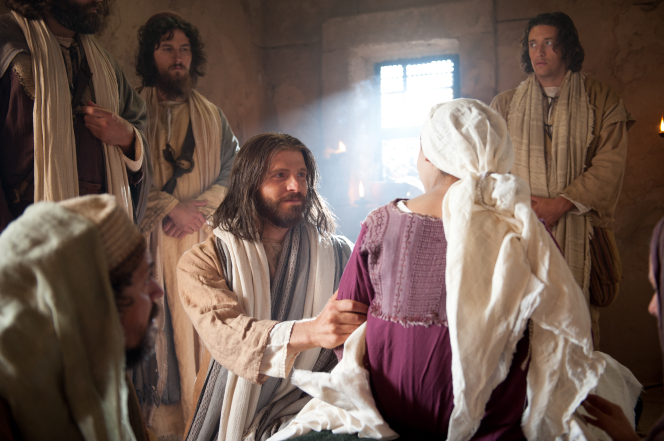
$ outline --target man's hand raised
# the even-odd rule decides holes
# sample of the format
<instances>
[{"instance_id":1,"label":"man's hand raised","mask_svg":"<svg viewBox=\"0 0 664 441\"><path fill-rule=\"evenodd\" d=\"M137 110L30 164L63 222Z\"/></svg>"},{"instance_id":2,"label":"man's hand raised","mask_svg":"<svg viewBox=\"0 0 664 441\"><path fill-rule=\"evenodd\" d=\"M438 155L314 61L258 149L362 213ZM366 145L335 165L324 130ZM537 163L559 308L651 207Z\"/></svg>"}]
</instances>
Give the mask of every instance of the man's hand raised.
<instances>
[{"instance_id":1,"label":"man's hand raised","mask_svg":"<svg viewBox=\"0 0 664 441\"><path fill-rule=\"evenodd\" d=\"M288 346L289 355L317 347L332 349L344 343L351 333L366 321L366 316L369 306L353 300L337 300L337 292L328 301L324 309L314 320L295 323Z\"/></svg>"},{"instance_id":2,"label":"man's hand raised","mask_svg":"<svg viewBox=\"0 0 664 441\"><path fill-rule=\"evenodd\" d=\"M207 201L203 200L190 200L192 201L180 202L169 212L163 223L164 231L167 235L178 238L182 237L179 233L184 231L184 235L192 234L193 232L197 231L205 224L206 220L205 216L199 211L197 207L201 207L207 205ZM170 219L179 231L173 229L166 219Z\"/></svg>"},{"instance_id":3,"label":"man's hand raised","mask_svg":"<svg viewBox=\"0 0 664 441\"><path fill-rule=\"evenodd\" d=\"M115 113L100 106L89 100L87 106L83 106L82 110L85 114L84 118L86 126L96 138L109 145L116 145L120 147L124 154L129 158L134 159L134 150L135 134L132 125L127 121Z\"/></svg>"}]
</instances>

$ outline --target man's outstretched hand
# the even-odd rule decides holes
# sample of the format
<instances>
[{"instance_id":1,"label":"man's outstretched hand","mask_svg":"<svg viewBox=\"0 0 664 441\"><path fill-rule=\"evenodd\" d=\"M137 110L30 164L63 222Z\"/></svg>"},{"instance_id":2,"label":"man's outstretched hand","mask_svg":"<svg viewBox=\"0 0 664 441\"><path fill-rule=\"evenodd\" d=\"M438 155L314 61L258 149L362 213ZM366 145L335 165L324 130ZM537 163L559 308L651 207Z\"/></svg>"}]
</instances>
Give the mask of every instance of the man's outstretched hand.
<instances>
[{"instance_id":1,"label":"man's outstretched hand","mask_svg":"<svg viewBox=\"0 0 664 441\"><path fill-rule=\"evenodd\" d=\"M332 349L344 343L351 333L366 321L366 316L369 306L353 300L337 300L337 292L328 301L325 307L315 320L295 323L288 346L288 355L293 354L317 347Z\"/></svg>"},{"instance_id":2,"label":"man's outstretched hand","mask_svg":"<svg viewBox=\"0 0 664 441\"><path fill-rule=\"evenodd\" d=\"M603 430L610 436L613 441L637 441L641 439L632 428L621 407L605 399L593 394L589 394L585 401L582 404L584 408L592 417L584 417L587 423L595 426Z\"/></svg>"},{"instance_id":3,"label":"man's outstretched hand","mask_svg":"<svg viewBox=\"0 0 664 441\"><path fill-rule=\"evenodd\" d=\"M127 121L117 114L98 105L91 101L87 101L87 106L83 106L82 110L85 114L84 118L86 126L96 138L109 145L116 145L120 147L124 154L129 158L134 159L134 151L135 133L131 124Z\"/></svg>"}]
</instances>

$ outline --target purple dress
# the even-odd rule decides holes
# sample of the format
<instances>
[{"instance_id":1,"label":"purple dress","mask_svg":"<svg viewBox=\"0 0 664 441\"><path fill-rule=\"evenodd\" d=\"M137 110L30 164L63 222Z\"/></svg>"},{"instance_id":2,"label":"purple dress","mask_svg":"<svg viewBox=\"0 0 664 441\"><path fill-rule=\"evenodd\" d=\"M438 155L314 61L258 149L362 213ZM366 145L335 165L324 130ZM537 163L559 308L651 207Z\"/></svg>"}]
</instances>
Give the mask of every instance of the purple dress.
<instances>
[{"instance_id":1,"label":"purple dress","mask_svg":"<svg viewBox=\"0 0 664 441\"><path fill-rule=\"evenodd\" d=\"M447 244L444 232L442 219L403 212L397 206L397 200L370 213L364 223L352 254L340 282L338 299L351 299L369 305L366 336L367 352L365 364L370 374L372 391L379 410L390 426L402 435L417 430L432 434L446 435L452 410L454 406L451 366L452 355L447 322L445 277ZM526 401L526 388L528 339L525 335L520 341L508 376L493 392L486 408L485 416L473 440L525 440L520 424Z\"/></svg>"}]
</instances>

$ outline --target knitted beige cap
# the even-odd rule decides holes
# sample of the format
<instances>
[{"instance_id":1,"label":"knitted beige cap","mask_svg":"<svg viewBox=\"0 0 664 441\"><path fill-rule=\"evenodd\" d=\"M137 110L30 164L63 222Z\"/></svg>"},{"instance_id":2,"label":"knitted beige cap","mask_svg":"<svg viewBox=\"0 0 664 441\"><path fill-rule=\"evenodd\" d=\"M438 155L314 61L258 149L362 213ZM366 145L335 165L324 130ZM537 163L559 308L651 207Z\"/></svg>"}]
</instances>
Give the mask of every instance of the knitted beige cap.
<instances>
[{"instance_id":1,"label":"knitted beige cap","mask_svg":"<svg viewBox=\"0 0 664 441\"><path fill-rule=\"evenodd\" d=\"M136 268L146 248L146 244L137 227L129 217L127 213L117 202L114 196L107 194L91 195L69 199L59 203L68 210L86 218L97 226L101 235L103 247L107 257L111 279L122 274L131 274Z\"/></svg>"}]
</instances>

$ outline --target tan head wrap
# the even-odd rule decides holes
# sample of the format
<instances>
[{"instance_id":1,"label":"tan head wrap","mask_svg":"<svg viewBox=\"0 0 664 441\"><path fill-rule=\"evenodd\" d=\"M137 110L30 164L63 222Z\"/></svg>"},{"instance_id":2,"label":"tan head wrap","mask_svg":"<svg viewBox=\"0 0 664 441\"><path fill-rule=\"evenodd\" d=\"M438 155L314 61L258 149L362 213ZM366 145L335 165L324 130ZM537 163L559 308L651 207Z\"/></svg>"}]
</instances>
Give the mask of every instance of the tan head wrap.
<instances>
[{"instance_id":1,"label":"tan head wrap","mask_svg":"<svg viewBox=\"0 0 664 441\"><path fill-rule=\"evenodd\" d=\"M527 439L548 440L569 431L571 415L604 370L604 362L593 354L589 315L584 296L554 242L531 208L528 184L509 173L515 157L505 122L498 113L477 100L461 99L434 106L424 124L421 135L423 153L437 168L461 179L450 187L443 201L443 221L448 244L446 276L447 308L452 354L454 409L450 420L448 440L468 440L478 428L491 392L508 374L517 343L531 321L531 360L528 375L528 405L521 422Z\"/></svg>"},{"instance_id":2,"label":"tan head wrap","mask_svg":"<svg viewBox=\"0 0 664 441\"><path fill-rule=\"evenodd\" d=\"M124 210L118 203L116 197L106 194L101 195L93 195L65 200L59 204L70 211L84 217L96 225L101 235L102 243L106 256L111 280L117 276L133 272L137 267L146 249L146 244L137 227L126 214Z\"/></svg>"},{"instance_id":3,"label":"tan head wrap","mask_svg":"<svg viewBox=\"0 0 664 441\"><path fill-rule=\"evenodd\" d=\"M124 335L109 278L109 270L121 267L141 246L142 240L137 229L112 195L99 195L70 200L62 203L44 202L35 203L7 227L0 236L0 387L0 396L8 402L14 419L24 439L37 440L59 439L100 441L113 440L134 440L127 411L127 387L125 382Z\"/></svg>"}]
</instances>

